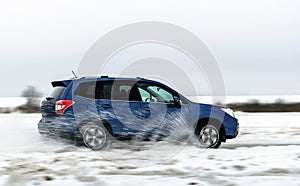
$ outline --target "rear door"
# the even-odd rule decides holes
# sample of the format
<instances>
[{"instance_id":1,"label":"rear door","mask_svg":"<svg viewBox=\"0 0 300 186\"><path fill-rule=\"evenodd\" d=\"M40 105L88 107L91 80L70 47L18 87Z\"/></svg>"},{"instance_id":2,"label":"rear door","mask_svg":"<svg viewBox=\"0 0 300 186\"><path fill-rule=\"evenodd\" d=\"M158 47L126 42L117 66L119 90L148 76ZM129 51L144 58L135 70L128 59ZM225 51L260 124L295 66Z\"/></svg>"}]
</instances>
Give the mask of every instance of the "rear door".
<instances>
[{"instance_id":1,"label":"rear door","mask_svg":"<svg viewBox=\"0 0 300 186\"><path fill-rule=\"evenodd\" d=\"M97 106L97 102L95 98L96 86L97 82L95 81L89 81L81 82L83 81L78 81L74 83L75 90L74 88L73 93L73 100L75 103L73 106L73 110L77 123L81 123L84 119L85 120L93 118L98 118Z\"/></svg>"},{"instance_id":2,"label":"rear door","mask_svg":"<svg viewBox=\"0 0 300 186\"><path fill-rule=\"evenodd\" d=\"M114 114L115 120L111 122L112 127L114 133L124 136L136 134L138 132L142 131L140 125L143 119L143 115L141 113L140 103L141 99L140 95L138 93L135 81L123 80L117 80L113 81L102 81L100 86L99 93L99 112L105 113L109 110Z\"/></svg>"}]
</instances>

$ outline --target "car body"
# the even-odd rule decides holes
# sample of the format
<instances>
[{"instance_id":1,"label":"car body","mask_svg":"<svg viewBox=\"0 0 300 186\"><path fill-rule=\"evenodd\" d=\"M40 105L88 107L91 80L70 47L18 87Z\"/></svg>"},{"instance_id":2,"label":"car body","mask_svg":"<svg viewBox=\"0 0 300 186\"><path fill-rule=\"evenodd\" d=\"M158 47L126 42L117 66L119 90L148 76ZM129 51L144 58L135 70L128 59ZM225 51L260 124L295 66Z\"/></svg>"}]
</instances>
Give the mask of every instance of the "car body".
<instances>
[{"instance_id":1,"label":"car body","mask_svg":"<svg viewBox=\"0 0 300 186\"><path fill-rule=\"evenodd\" d=\"M106 144L109 138L122 139L137 136L149 137L154 136L165 137L170 135L176 130L181 130L183 127L192 131L202 144L206 144L209 147L218 148L220 144L228 139L235 138L238 134L239 127L238 120L230 112L224 111L225 108L220 106L197 103L191 101L173 89L157 81L141 78L116 78L105 76L99 77L84 77L52 82L53 89L45 100L43 100L41 106L42 118L38 124L38 129L41 134L56 134L64 136L73 136L77 139L82 139L86 144L94 149L100 149ZM99 138L105 137L99 141L92 141Z\"/></svg>"}]
</instances>

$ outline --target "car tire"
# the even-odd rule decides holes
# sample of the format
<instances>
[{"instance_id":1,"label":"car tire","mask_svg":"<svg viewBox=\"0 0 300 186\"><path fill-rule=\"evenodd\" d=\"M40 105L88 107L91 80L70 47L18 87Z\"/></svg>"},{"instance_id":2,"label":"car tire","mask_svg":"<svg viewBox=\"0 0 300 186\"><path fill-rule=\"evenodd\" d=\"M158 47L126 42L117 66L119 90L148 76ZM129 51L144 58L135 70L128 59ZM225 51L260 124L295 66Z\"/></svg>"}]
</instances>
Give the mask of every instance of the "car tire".
<instances>
[{"instance_id":1,"label":"car tire","mask_svg":"<svg viewBox=\"0 0 300 186\"><path fill-rule=\"evenodd\" d=\"M199 131L198 135L197 135L201 146L203 146L207 148L214 148L216 149L220 147L222 141L223 135L221 124L214 122L213 123L209 123L202 126Z\"/></svg>"},{"instance_id":2,"label":"car tire","mask_svg":"<svg viewBox=\"0 0 300 186\"><path fill-rule=\"evenodd\" d=\"M81 127L79 129L80 132L82 137L82 140L85 146L93 150L104 150L109 148L110 146L110 140L111 136L110 134L104 126L100 123L92 123L88 122L88 123L81 125Z\"/></svg>"}]
</instances>

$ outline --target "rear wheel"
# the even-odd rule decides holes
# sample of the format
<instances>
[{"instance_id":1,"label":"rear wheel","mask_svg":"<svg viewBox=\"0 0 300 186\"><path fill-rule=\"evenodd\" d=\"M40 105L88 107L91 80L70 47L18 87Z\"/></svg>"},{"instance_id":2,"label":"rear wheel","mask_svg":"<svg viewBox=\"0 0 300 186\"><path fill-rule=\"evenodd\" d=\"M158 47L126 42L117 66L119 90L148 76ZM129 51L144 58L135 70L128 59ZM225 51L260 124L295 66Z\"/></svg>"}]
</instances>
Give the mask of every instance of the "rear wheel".
<instances>
[{"instance_id":1,"label":"rear wheel","mask_svg":"<svg viewBox=\"0 0 300 186\"><path fill-rule=\"evenodd\" d=\"M85 145L93 150L98 150L105 149L109 148L110 144L110 134L102 124L98 123L97 124L93 123L91 124L85 124L80 127L80 129L79 129L82 136L83 141Z\"/></svg>"}]
</instances>

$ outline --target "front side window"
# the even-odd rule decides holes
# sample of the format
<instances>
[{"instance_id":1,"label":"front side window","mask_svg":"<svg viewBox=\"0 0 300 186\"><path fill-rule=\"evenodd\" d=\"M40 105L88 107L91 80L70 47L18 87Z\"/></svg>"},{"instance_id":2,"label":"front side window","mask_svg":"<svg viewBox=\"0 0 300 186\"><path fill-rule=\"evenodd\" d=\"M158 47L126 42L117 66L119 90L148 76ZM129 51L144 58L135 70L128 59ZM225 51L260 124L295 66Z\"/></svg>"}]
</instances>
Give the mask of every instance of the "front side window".
<instances>
[{"instance_id":1,"label":"front side window","mask_svg":"<svg viewBox=\"0 0 300 186\"><path fill-rule=\"evenodd\" d=\"M155 100L152 100L152 95L147 91L139 87L138 89L139 91L143 102L155 102Z\"/></svg>"},{"instance_id":2,"label":"front side window","mask_svg":"<svg viewBox=\"0 0 300 186\"><path fill-rule=\"evenodd\" d=\"M159 86L146 83L138 83L138 89L142 98L142 101L147 102L155 102L170 103L174 103L174 95L170 92Z\"/></svg>"}]
</instances>

